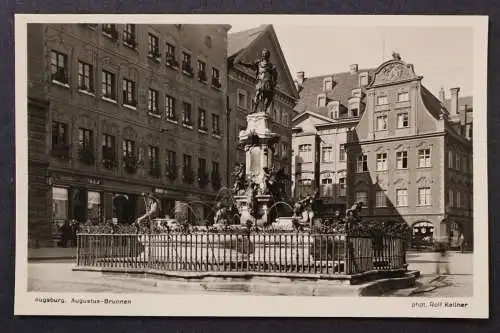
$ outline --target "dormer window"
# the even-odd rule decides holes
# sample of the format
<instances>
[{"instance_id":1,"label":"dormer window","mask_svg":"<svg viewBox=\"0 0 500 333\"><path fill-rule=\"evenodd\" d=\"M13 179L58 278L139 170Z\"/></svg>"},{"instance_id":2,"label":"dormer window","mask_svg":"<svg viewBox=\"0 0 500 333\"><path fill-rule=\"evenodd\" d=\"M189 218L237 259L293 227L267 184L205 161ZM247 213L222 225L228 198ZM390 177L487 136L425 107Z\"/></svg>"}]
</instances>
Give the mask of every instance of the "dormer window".
<instances>
[{"instance_id":1,"label":"dormer window","mask_svg":"<svg viewBox=\"0 0 500 333\"><path fill-rule=\"evenodd\" d=\"M320 107L325 107L326 105L326 96L325 94L321 94L317 96L317 106Z\"/></svg>"},{"instance_id":2,"label":"dormer window","mask_svg":"<svg viewBox=\"0 0 500 333\"><path fill-rule=\"evenodd\" d=\"M330 110L330 117L333 119L338 119L339 117L339 113L340 105L339 101L333 101L327 104Z\"/></svg>"},{"instance_id":3,"label":"dormer window","mask_svg":"<svg viewBox=\"0 0 500 333\"><path fill-rule=\"evenodd\" d=\"M360 87L364 87L368 85L368 73L366 72L364 72L359 74L359 85Z\"/></svg>"},{"instance_id":4,"label":"dormer window","mask_svg":"<svg viewBox=\"0 0 500 333\"><path fill-rule=\"evenodd\" d=\"M325 91L329 91L333 89L333 79L330 77L326 78L325 78L323 82L323 90Z\"/></svg>"},{"instance_id":5,"label":"dormer window","mask_svg":"<svg viewBox=\"0 0 500 333\"><path fill-rule=\"evenodd\" d=\"M353 89L351 95L353 96L351 97L361 98L362 96L362 92L360 88L355 88L357 89Z\"/></svg>"}]
</instances>

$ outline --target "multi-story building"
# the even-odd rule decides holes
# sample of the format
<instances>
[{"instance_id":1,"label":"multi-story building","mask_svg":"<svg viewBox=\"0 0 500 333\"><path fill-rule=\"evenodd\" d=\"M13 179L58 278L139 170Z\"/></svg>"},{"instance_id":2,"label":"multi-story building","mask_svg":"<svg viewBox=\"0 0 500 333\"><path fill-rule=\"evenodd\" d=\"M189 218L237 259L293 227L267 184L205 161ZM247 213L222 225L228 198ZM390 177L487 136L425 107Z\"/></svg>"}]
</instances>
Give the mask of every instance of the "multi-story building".
<instances>
[{"instance_id":1,"label":"multi-story building","mask_svg":"<svg viewBox=\"0 0 500 333\"><path fill-rule=\"evenodd\" d=\"M347 203L346 183L348 170L345 146L347 142L347 135L357 124L365 109L365 91L373 70L367 69L359 69L357 64L352 64L347 72L306 78L303 71L298 73L296 82L300 98L295 110L298 114L293 120L293 153L292 174L294 195L298 198L306 196L319 189L321 214L332 214L335 210L345 211Z\"/></svg>"},{"instance_id":2,"label":"multi-story building","mask_svg":"<svg viewBox=\"0 0 500 333\"><path fill-rule=\"evenodd\" d=\"M350 133L347 147L348 165L347 190L349 203L362 202L366 205L362 213L367 219L380 220L403 220L413 227L415 242L427 238L448 238L455 242L462 232L466 242L472 246L472 142L471 103L467 105L467 99L462 99L463 109L460 105L457 88L451 89L451 98L445 102L443 90L439 100L421 84L422 77L415 74L413 66L396 57L378 66L366 90L366 108L354 130Z\"/></svg>"},{"instance_id":3,"label":"multi-story building","mask_svg":"<svg viewBox=\"0 0 500 333\"><path fill-rule=\"evenodd\" d=\"M186 217L197 223L210 214L216 194L226 183L226 152L227 38L228 25L47 24L29 24L28 29L28 105L30 134L29 151L30 168L29 217L30 239L35 246L47 245L61 222L70 219L100 221L115 219L120 223L130 223L145 210L141 192L154 192L161 200L162 215Z\"/></svg>"},{"instance_id":4,"label":"multi-story building","mask_svg":"<svg viewBox=\"0 0 500 333\"><path fill-rule=\"evenodd\" d=\"M230 110L229 133L228 131L229 149L227 153L228 163L231 167L238 163L245 163L245 151L239 145L239 132L246 128L246 117L253 108L253 98L255 93L256 75L248 69L242 66L238 62L252 63L260 56L263 49L268 49L271 54L271 62L276 66L278 74L278 80L275 97L272 107L271 116L273 120L270 127L272 131L280 135L280 142L275 148L274 161L275 169L284 168L285 172L290 176L291 150L291 120L293 116L293 112L298 96L296 88L275 32L272 25L262 25L256 28L229 34L228 39L228 102Z\"/></svg>"}]
</instances>

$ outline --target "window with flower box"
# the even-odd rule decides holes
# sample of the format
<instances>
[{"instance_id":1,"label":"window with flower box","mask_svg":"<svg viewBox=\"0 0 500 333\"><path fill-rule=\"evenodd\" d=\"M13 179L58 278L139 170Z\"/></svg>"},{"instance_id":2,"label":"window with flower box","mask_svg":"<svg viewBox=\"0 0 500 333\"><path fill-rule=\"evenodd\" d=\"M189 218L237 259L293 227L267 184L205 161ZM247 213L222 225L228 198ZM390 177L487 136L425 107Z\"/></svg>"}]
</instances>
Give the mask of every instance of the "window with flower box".
<instances>
[{"instance_id":1,"label":"window with flower box","mask_svg":"<svg viewBox=\"0 0 500 333\"><path fill-rule=\"evenodd\" d=\"M69 86L69 80L68 75L69 71L68 64L68 56L63 53L55 51L51 51L51 78L52 82L58 83L64 85Z\"/></svg>"},{"instance_id":2,"label":"window with flower box","mask_svg":"<svg viewBox=\"0 0 500 333\"><path fill-rule=\"evenodd\" d=\"M87 63L79 61L78 64L78 76L77 80L78 90L93 93L94 89L93 84L93 66Z\"/></svg>"},{"instance_id":3,"label":"window with flower box","mask_svg":"<svg viewBox=\"0 0 500 333\"><path fill-rule=\"evenodd\" d=\"M93 146L93 133L91 130L84 128L79 128L78 133L79 144L78 151L78 156L80 161L87 165L93 165L95 161L95 158Z\"/></svg>"}]
</instances>

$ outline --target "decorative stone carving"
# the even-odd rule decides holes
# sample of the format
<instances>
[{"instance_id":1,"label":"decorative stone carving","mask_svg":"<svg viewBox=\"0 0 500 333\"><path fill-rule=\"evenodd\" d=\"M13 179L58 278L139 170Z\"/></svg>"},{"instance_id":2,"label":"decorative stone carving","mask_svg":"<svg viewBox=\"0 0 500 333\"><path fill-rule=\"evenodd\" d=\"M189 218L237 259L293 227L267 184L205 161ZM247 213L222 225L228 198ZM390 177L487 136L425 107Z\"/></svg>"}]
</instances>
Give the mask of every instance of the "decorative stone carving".
<instances>
[{"instance_id":1,"label":"decorative stone carving","mask_svg":"<svg viewBox=\"0 0 500 333\"><path fill-rule=\"evenodd\" d=\"M399 60L393 60L380 69L375 75L373 85L383 84L386 83L407 80L418 78L415 74L411 65L406 64Z\"/></svg>"}]
</instances>

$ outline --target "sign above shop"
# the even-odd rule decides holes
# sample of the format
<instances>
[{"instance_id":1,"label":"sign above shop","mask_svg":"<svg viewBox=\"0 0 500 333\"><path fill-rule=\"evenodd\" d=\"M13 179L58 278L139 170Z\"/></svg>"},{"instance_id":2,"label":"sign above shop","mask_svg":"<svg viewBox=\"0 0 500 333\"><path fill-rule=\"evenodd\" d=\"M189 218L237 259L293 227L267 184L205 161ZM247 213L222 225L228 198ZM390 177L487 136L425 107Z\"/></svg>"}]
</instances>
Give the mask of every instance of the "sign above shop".
<instances>
[{"instance_id":1,"label":"sign above shop","mask_svg":"<svg viewBox=\"0 0 500 333\"><path fill-rule=\"evenodd\" d=\"M94 185L102 185L102 180L98 178L88 178L88 183Z\"/></svg>"}]
</instances>

